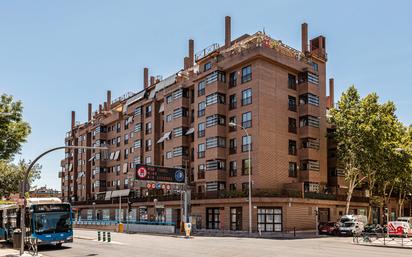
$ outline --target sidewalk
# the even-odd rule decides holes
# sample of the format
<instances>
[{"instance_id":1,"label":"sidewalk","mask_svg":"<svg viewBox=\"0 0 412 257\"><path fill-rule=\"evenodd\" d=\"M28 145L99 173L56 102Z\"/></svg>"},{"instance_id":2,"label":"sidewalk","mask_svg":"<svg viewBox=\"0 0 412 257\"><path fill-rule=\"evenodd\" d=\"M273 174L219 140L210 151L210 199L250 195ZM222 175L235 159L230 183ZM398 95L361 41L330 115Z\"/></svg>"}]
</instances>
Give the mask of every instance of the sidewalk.
<instances>
[{"instance_id":1,"label":"sidewalk","mask_svg":"<svg viewBox=\"0 0 412 257\"><path fill-rule=\"evenodd\" d=\"M0 257L15 257L20 256L19 253L19 251L17 250L5 248L0 248ZM26 252L21 256L24 257L31 257L33 256ZM37 256L38 257L42 257L43 255L39 253Z\"/></svg>"}]
</instances>

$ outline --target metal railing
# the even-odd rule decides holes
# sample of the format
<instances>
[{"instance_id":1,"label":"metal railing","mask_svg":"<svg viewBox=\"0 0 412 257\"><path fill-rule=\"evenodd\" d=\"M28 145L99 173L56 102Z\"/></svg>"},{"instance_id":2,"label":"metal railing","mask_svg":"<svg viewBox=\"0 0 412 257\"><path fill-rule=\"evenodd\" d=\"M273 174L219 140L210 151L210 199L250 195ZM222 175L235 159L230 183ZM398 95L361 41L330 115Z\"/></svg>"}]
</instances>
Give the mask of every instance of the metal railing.
<instances>
[{"instance_id":1,"label":"metal railing","mask_svg":"<svg viewBox=\"0 0 412 257\"><path fill-rule=\"evenodd\" d=\"M407 237L406 233L404 236L396 237L390 237L385 233L379 232L381 233L368 233L362 232L364 233L354 235L353 238L353 244L373 245L377 246L398 247L412 248L412 237Z\"/></svg>"},{"instance_id":2,"label":"metal railing","mask_svg":"<svg viewBox=\"0 0 412 257\"><path fill-rule=\"evenodd\" d=\"M197 61L203 58L213 52L219 48L219 44L217 43L215 43L211 45L196 53L195 56L195 61Z\"/></svg>"}]
</instances>

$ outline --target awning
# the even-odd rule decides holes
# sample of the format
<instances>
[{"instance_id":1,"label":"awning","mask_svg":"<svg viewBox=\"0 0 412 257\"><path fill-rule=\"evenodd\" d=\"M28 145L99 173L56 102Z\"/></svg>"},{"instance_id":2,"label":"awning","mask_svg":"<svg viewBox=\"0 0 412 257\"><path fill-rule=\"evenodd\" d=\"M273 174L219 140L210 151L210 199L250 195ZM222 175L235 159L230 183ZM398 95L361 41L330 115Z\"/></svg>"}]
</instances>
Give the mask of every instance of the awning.
<instances>
[{"instance_id":1,"label":"awning","mask_svg":"<svg viewBox=\"0 0 412 257\"><path fill-rule=\"evenodd\" d=\"M161 104L159 108L159 113L160 113L164 112L164 103L161 103Z\"/></svg>"},{"instance_id":2,"label":"awning","mask_svg":"<svg viewBox=\"0 0 412 257\"><path fill-rule=\"evenodd\" d=\"M112 191L106 191L105 198L105 200L110 200L111 199Z\"/></svg>"},{"instance_id":3,"label":"awning","mask_svg":"<svg viewBox=\"0 0 412 257\"><path fill-rule=\"evenodd\" d=\"M128 163L124 163L123 166L123 173L127 173L128 171Z\"/></svg>"},{"instance_id":4,"label":"awning","mask_svg":"<svg viewBox=\"0 0 412 257\"><path fill-rule=\"evenodd\" d=\"M116 152L112 152L111 154L110 152L110 156L109 159L112 160L113 160L115 153Z\"/></svg>"},{"instance_id":5,"label":"awning","mask_svg":"<svg viewBox=\"0 0 412 257\"><path fill-rule=\"evenodd\" d=\"M172 75L164 79L163 80L158 82L155 87L155 92L157 92L175 83L177 75L175 74Z\"/></svg>"},{"instance_id":6,"label":"awning","mask_svg":"<svg viewBox=\"0 0 412 257\"><path fill-rule=\"evenodd\" d=\"M95 156L92 156L88 161L90 162L94 160L95 158Z\"/></svg>"},{"instance_id":7,"label":"awning","mask_svg":"<svg viewBox=\"0 0 412 257\"><path fill-rule=\"evenodd\" d=\"M132 123L133 116L131 116L127 118L127 122L128 124Z\"/></svg>"},{"instance_id":8,"label":"awning","mask_svg":"<svg viewBox=\"0 0 412 257\"><path fill-rule=\"evenodd\" d=\"M113 160L118 160L120 153L120 151L116 151L114 156Z\"/></svg>"},{"instance_id":9,"label":"awning","mask_svg":"<svg viewBox=\"0 0 412 257\"><path fill-rule=\"evenodd\" d=\"M140 100L144 97L145 93L145 90L143 90L127 100L124 107L124 113L128 111L127 110L128 106Z\"/></svg>"},{"instance_id":10,"label":"awning","mask_svg":"<svg viewBox=\"0 0 412 257\"><path fill-rule=\"evenodd\" d=\"M194 133L194 128L190 128L186 133L185 135L189 135Z\"/></svg>"},{"instance_id":11,"label":"awning","mask_svg":"<svg viewBox=\"0 0 412 257\"><path fill-rule=\"evenodd\" d=\"M123 189L125 190L120 190L112 191L111 198L118 197L129 196L130 192L130 189Z\"/></svg>"},{"instance_id":12,"label":"awning","mask_svg":"<svg viewBox=\"0 0 412 257\"><path fill-rule=\"evenodd\" d=\"M162 143L164 140L169 139L171 132L167 132L156 142L158 143Z\"/></svg>"},{"instance_id":13,"label":"awning","mask_svg":"<svg viewBox=\"0 0 412 257\"><path fill-rule=\"evenodd\" d=\"M156 90L154 88L149 94L148 100L149 99L153 99L154 98L156 94Z\"/></svg>"}]
</instances>

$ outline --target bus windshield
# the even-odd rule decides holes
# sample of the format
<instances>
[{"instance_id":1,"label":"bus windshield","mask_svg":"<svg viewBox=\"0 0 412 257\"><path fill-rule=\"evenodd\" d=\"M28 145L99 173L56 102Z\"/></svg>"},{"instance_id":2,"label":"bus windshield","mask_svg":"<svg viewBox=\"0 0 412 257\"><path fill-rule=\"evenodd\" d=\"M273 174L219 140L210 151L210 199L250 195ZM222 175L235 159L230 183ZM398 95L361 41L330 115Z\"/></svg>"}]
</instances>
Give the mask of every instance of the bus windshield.
<instances>
[{"instance_id":1,"label":"bus windshield","mask_svg":"<svg viewBox=\"0 0 412 257\"><path fill-rule=\"evenodd\" d=\"M38 234L56 233L63 232L68 232L71 228L70 213L66 212L47 212L43 213L34 213L33 222L34 220L34 232Z\"/></svg>"}]
</instances>

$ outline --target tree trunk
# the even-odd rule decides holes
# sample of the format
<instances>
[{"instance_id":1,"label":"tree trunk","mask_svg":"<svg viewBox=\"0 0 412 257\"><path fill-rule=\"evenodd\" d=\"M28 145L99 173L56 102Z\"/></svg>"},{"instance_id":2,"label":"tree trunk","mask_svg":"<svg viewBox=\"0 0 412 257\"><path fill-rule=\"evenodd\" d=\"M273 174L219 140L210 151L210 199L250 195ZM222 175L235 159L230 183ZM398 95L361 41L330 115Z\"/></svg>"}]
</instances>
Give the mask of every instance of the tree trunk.
<instances>
[{"instance_id":1,"label":"tree trunk","mask_svg":"<svg viewBox=\"0 0 412 257\"><path fill-rule=\"evenodd\" d=\"M352 195L354 189L355 179L351 180L353 181L350 181L348 189L346 201L346 205L345 214L348 215L349 213L350 203Z\"/></svg>"}]
</instances>

